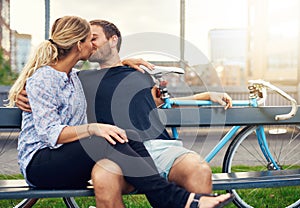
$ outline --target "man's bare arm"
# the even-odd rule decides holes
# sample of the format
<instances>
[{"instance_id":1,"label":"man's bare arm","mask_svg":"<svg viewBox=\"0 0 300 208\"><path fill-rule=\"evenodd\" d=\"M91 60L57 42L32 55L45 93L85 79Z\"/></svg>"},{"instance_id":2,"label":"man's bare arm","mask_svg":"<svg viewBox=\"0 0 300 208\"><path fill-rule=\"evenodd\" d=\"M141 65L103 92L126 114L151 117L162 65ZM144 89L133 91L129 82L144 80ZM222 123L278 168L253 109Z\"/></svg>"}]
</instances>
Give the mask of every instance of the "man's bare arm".
<instances>
[{"instance_id":1,"label":"man's bare arm","mask_svg":"<svg viewBox=\"0 0 300 208\"><path fill-rule=\"evenodd\" d=\"M125 65L129 66L143 73L144 73L144 71L141 67L140 69L140 65L144 65L145 66L151 70L153 70L154 65L140 58L133 58L129 59L126 59L122 61L122 64Z\"/></svg>"},{"instance_id":2,"label":"man's bare arm","mask_svg":"<svg viewBox=\"0 0 300 208\"><path fill-rule=\"evenodd\" d=\"M174 100L210 100L214 102L216 102L224 106L225 109L231 108L232 106L232 99L227 93L217 92L202 92L204 93L200 93L190 96L185 97L171 98Z\"/></svg>"},{"instance_id":3,"label":"man's bare arm","mask_svg":"<svg viewBox=\"0 0 300 208\"><path fill-rule=\"evenodd\" d=\"M20 94L17 97L16 106L22 110L27 112L31 112L31 109L27 95L25 88L24 90L22 90Z\"/></svg>"}]
</instances>

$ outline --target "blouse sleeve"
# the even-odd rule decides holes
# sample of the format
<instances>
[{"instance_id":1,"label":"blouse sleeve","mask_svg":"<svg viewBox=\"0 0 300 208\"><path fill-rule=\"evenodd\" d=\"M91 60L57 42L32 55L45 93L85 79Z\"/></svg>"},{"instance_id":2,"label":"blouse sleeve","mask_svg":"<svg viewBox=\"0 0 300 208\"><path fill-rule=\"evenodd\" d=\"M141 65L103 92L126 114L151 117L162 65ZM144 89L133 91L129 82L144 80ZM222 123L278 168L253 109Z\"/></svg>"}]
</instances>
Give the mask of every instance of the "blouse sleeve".
<instances>
[{"instance_id":1,"label":"blouse sleeve","mask_svg":"<svg viewBox=\"0 0 300 208\"><path fill-rule=\"evenodd\" d=\"M58 87L56 82L55 84L54 80L48 77L48 78L39 77L38 79L30 79L27 81L26 88L31 108L32 108L33 120L34 126L37 133L41 139L45 142L48 147L52 148L56 148L61 145L57 145L57 141L60 134L62 130L66 125L62 125L61 119L60 119L58 107L56 98L57 94L56 92Z\"/></svg>"}]
</instances>

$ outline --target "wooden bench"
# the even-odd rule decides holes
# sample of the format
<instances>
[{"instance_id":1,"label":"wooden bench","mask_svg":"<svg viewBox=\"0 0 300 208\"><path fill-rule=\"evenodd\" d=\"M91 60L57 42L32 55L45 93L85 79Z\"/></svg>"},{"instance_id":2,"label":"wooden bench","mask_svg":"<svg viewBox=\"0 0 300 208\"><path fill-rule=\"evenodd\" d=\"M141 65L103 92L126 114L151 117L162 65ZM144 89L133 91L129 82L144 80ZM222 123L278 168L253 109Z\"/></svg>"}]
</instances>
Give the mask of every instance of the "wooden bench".
<instances>
[{"instance_id":1,"label":"wooden bench","mask_svg":"<svg viewBox=\"0 0 300 208\"><path fill-rule=\"evenodd\" d=\"M239 108L233 108L226 111L220 108L204 108L168 109L158 109L162 121L165 126L224 126L258 124L270 124L274 123L274 119L269 115L280 114L289 112L289 107L284 107L279 107L250 108L246 110ZM213 174L213 189L217 190L242 189L247 188L260 188L284 186L300 186L300 169L296 170L272 171L238 173L221 173ZM37 189L29 187L23 179L17 180L0 180L0 199L25 199L17 207L30 207L40 198L63 198L67 207L77 207L73 197L86 196L93 196L94 193L92 185L83 189ZM0 129L10 129L14 128L21 129L21 111L17 108L0 108ZM278 123L300 124L300 114L298 113L294 118L288 121L275 121ZM241 118L241 111L243 111L243 115L247 117L247 122ZM199 114L199 116L194 115Z\"/></svg>"}]
</instances>

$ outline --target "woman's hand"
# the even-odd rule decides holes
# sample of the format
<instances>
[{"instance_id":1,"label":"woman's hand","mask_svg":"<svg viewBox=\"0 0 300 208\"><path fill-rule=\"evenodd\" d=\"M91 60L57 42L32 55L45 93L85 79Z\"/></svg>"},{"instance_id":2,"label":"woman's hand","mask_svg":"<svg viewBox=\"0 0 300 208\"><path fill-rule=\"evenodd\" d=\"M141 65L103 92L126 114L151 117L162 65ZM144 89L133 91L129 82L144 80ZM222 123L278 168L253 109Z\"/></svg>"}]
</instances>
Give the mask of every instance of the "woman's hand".
<instances>
[{"instance_id":1,"label":"woman's hand","mask_svg":"<svg viewBox=\"0 0 300 208\"><path fill-rule=\"evenodd\" d=\"M91 123L93 124L89 124L88 129L89 134L98 136L103 137L109 142L114 145L116 144L116 141L123 143L128 142L128 141L125 130L122 129L116 126L107 124L97 123Z\"/></svg>"},{"instance_id":2,"label":"woman's hand","mask_svg":"<svg viewBox=\"0 0 300 208\"><path fill-rule=\"evenodd\" d=\"M131 59L126 59L122 61L122 64L125 65L129 66L143 73L144 73L144 70L138 66L143 65L145 66L151 70L153 70L154 65L140 58L129 58Z\"/></svg>"}]
</instances>

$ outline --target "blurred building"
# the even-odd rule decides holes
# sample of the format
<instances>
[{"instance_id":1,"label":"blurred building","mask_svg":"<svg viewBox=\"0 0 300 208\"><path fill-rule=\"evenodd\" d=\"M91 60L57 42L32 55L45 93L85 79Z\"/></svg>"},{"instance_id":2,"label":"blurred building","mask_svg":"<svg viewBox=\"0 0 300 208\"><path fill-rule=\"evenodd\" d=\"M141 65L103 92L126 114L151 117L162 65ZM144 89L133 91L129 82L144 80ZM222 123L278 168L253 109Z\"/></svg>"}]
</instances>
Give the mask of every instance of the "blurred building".
<instances>
[{"instance_id":1,"label":"blurred building","mask_svg":"<svg viewBox=\"0 0 300 208\"><path fill-rule=\"evenodd\" d=\"M10 41L10 0L0 0L0 9L1 13L0 18L0 43L2 50L3 48L4 55L6 59L10 59L11 44Z\"/></svg>"},{"instance_id":2,"label":"blurred building","mask_svg":"<svg viewBox=\"0 0 300 208\"><path fill-rule=\"evenodd\" d=\"M12 42L11 49L11 69L14 71L19 73L24 67L27 62L28 59L31 52L31 44L32 36L28 34L20 34L16 31L12 31L11 34L11 44Z\"/></svg>"},{"instance_id":3,"label":"blurred building","mask_svg":"<svg viewBox=\"0 0 300 208\"><path fill-rule=\"evenodd\" d=\"M247 29L214 29L209 31L209 43L210 59L212 63L215 67L217 73L220 80L223 85L243 85L245 81L245 71L247 52Z\"/></svg>"},{"instance_id":4,"label":"blurred building","mask_svg":"<svg viewBox=\"0 0 300 208\"><path fill-rule=\"evenodd\" d=\"M292 85L299 84L300 78L299 54L300 48L300 21L299 17L300 9L300 4L299 0L290 0L286 1L276 0L249 0L248 35L249 40L248 44L247 75L250 79L263 79L271 82L275 84L287 84Z\"/></svg>"},{"instance_id":5,"label":"blurred building","mask_svg":"<svg viewBox=\"0 0 300 208\"><path fill-rule=\"evenodd\" d=\"M17 32L10 29L10 0L0 0L0 9L1 13L0 18L0 45L3 50L4 56L7 60L10 60L11 68L12 70L16 72L20 72L24 66L28 59L31 49L31 35L27 34L20 34Z\"/></svg>"}]
</instances>

